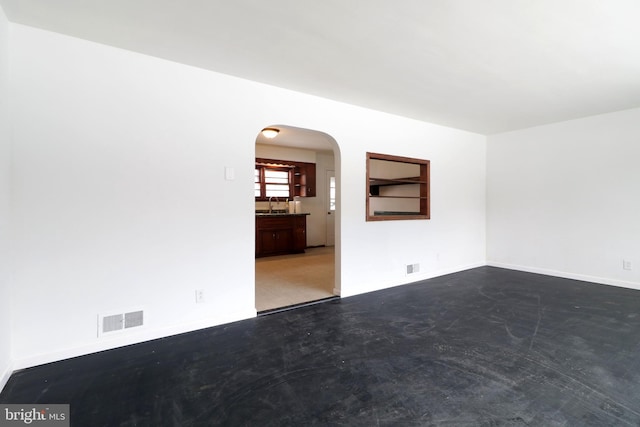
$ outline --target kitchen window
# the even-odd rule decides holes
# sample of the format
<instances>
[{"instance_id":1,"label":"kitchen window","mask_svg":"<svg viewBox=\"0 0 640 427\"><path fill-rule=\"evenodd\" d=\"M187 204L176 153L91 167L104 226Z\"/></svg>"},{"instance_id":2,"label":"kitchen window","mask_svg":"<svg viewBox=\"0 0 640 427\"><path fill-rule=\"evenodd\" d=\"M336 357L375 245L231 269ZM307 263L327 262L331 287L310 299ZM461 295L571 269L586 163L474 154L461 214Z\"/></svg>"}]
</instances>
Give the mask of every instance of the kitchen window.
<instances>
[{"instance_id":1,"label":"kitchen window","mask_svg":"<svg viewBox=\"0 0 640 427\"><path fill-rule=\"evenodd\" d=\"M330 178L329 189L329 210L331 211L335 211L336 209L336 185L335 176L331 176Z\"/></svg>"},{"instance_id":2,"label":"kitchen window","mask_svg":"<svg viewBox=\"0 0 640 427\"><path fill-rule=\"evenodd\" d=\"M263 165L256 164L254 186L254 191L256 200L266 200L273 196L283 200L291 197L292 192L291 171L291 167Z\"/></svg>"}]
</instances>

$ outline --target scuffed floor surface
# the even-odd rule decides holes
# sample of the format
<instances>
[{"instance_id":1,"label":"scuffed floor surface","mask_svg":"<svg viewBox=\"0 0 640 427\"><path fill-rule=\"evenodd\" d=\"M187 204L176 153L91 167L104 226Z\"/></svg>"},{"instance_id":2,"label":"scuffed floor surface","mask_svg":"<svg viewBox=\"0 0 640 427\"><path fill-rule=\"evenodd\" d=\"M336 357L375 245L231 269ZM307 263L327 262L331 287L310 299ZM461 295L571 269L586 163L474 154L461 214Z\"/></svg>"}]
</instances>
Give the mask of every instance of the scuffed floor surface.
<instances>
[{"instance_id":1,"label":"scuffed floor surface","mask_svg":"<svg viewBox=\"0 0 640 427\"><path fill-rule=\"evenodd\" d=\"M488 267L483 267L414 284L290 311L15 372L0 397L1 403L70 403L72 426L308 426L312 425L349 426L526 426L640 426L640 292L631 290Z\"/></svg>"}]
</instances>

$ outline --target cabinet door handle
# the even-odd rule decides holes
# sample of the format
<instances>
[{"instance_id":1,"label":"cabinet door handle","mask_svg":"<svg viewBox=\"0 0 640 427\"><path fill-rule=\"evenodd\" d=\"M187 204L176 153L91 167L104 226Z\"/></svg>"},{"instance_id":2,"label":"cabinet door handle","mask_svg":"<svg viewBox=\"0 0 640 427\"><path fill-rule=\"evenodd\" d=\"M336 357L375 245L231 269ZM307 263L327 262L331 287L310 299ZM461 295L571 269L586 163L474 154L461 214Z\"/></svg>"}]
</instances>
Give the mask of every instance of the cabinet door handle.
<instances>
[{"instance_id":1,"label":"cabinet door handle","mask_svg":"<svg viewBox=\"0 0 640 427\"><path fill-rule=\"evenodd\" d=\"M276 239L276 235L274 232L273 235L272 234L274 241Z\"/></svg>"}]
</instances>

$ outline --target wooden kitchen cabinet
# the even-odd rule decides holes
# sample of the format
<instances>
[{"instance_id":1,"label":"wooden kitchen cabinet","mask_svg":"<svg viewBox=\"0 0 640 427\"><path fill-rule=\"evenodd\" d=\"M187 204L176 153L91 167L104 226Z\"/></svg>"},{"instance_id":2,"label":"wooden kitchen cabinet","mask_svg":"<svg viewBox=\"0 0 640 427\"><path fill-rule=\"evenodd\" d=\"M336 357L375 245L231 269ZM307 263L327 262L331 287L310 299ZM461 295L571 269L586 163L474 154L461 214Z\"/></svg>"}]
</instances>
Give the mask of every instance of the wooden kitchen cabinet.
<instances>
[{"instance_id":1,"label":"wooden kitchen cabinet","mask_svg":"<svg viewBox=\"0 0 640 427\"><path fill-rule=\"evenodd\" d=\"M272 215L256 215L256 241L255 256L260 257L293 253L304 253L306 246L306 214L274 214Z\"/></svg>"},{"instance_id":2,"label":"wooden kitchen cabinet","mask_svg":"<svg viewBox=\"0 0 640 427\"><path fill-rule=\"evenodd\" d=\"M315 163L310 163L296 162L293 172L294 196L307 197L316 197L316 167Z\"/></svg>"},{"instance_id":3,"label":"wooden kitchen cabinet","mask_svg":"<svg viewBox=\"0 0 640 427\"><path fill-rule=\"evenodd\" d=\"M292 229L275 229L273 230L260 230L258 233L259 244L263 255L274 254L289 253L292 245Z\"/></svg>"},{"instance_id":4,"label":"wooden kitchen cabinet","mask_svg":"<svg viewBox=\"0 0 640 427\"><path fill-rule=\"evenodd\" d=\"M293 248L294 252L304 252L306 245L306 215L298 215L293 217Z\"/></svg>"}]
</instances>

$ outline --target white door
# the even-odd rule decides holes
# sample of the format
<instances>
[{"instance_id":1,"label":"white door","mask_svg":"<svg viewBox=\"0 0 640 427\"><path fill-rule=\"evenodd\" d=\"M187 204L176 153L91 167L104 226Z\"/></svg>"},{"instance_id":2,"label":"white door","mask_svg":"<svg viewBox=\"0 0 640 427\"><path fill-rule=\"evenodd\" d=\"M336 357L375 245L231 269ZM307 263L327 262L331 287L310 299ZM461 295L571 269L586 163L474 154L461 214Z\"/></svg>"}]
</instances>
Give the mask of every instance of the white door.
<instances>
[{"instance_id":1,"label":"white door","mask_svg":"<svg viewBox=\"0 0 640 427\"><path fill-rule=\"evenodd\" d=\"M326 170L326 186L328 193L326 198L327 202L326 229L326 246L335 246L335 223L336 201L336 191L335 170Z\"/></svg>"}]
</instances>

